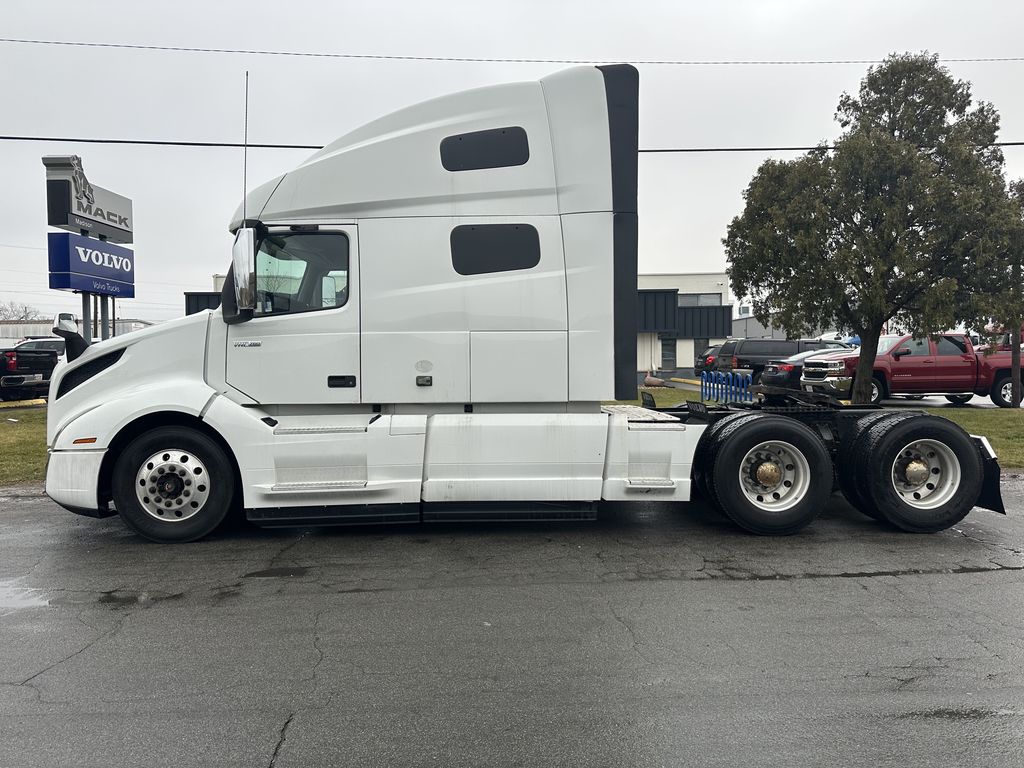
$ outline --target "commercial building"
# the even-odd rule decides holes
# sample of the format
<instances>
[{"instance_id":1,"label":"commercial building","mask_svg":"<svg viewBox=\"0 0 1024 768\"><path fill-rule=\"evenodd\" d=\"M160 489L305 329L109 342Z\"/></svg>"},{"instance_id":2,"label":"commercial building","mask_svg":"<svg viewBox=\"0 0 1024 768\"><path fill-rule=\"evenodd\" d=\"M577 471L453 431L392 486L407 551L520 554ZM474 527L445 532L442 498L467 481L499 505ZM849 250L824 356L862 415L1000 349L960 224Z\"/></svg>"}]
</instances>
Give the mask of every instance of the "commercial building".
<instances>
[{"instance_id":1,"label":"commercial building","mask_svg":"<svg viewBox=\"0 0 1024 768\"><path fill-rule=\"evenodd\" d=\"M638 322L637 370L670 372L693 368L695 356L708 347L720 343L732 334L732 305L730 300L727 274L723 273L676 273L642 274L638 276Z\"/></svg>"}]
</instances>

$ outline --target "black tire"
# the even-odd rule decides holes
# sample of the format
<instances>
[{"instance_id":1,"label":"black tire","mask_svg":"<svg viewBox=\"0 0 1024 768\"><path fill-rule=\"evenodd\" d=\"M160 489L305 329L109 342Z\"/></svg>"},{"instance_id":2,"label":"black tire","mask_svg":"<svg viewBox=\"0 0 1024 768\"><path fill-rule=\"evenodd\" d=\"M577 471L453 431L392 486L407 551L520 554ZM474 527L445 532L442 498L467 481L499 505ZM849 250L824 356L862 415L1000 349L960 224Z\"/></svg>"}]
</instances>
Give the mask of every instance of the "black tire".
<instances>
[{"instance_id":1,"label":"black tire","mask_svg":"<svg viewBox=\"0 0 1024 768\"><path fill-rule=\"evenodd\" d=\"M725 514L743 529L760 535L787 535L795 533L807 526L825 508L832 489L833 473L831 457L820 437L812 430L796 420L780 416L766 415L749 422L735 421L722 430L713 444L713 459L709 487ZM761 491L750 489L740 477L741 467L750 466L751 486L754 480L754 465L744 463L760 445L773 444L787 444L797 458L791 463L786 463L783 454L772 455L773 447L755 455L775 460L792 480L787 479L764 491L764 499L757 494L757 501L772 504L771 496L786 504L784 485L798 495L790 506L783 506L775 510L759 507L750 496Z\"/></svg>"},{"instance_id":2,"label":"black tire","mask_svg":"<svg viewBox=\"0 0 1024 768\"><path fill-rule=\"evenodd\" d=\"M980 450L967 433L956 424L946 419L915 413L912 418L893 423L883 421L872 426L864 436L863 463L868 475L867 497L888 522L908 532L929 533L946 529L963 519L975 505L981 490L984 468ZM924 478L915 485L911 484L912 476L909 469L899 470L902 461L918 463ZM897 491L896 484L899 477L906 481L906 490ZM926 508L930 494L937 494L934 507Z\"/></svg>"},{"instance_id":3,"label":"black tire","mask_svg":"<svg viewBox=\"0 0 1024 768\"><path fill-rule=\"evenodd\" d=\"M31 395L23 390L11 389L4 390L0 390L0 398L4 401L19 401L21 400L30 399Z\"/></svg>"},{"instance_id":4,"label":"black tire","mask_svg":"<svg viewBox=\"0 0 1024 768\"><path fill-rule=\"evenodd\" d=\"M991 401L997 406L1003 408L1009 408L1013 407L1012 396L1012 392L1007 393L1006 385L1011 384L1013 380L1009 374L1005 374L997 377L990 392Z\"/></svg>"},{"instance_id":5,"label":"black tire","mask_svg":"<svg viewBox=\"0 0 1024 768\"><path fill-rule=\"evenodd\" d=\"M748 420L752 417L759 417L759 414L738 412L726 416L711 424L702 434L695 451L692 468L693 484L698 494L707 501L715 510L722 511L710 490L708 480L713 462L713 454L712 447L722 429L739 419Z\"/></svg>"},{"instance_id":6,"label":"black tire","mask_svg":"<svg viewBox=\"0 0 1024 768\"><path fill-rule=\"evenodd\" d=\"M956 395L945 395L946 400L955 405L963 405L969 402L973 398L973 394L960 394Z\"/></svg>"},{"instance_id":7,"label":"black tire","mask_svg":"<svg viewBox=\"0 0 1024 768\"><path fill-rule=\"evenodd\" d=\"M863 467L864 453L864 437L870 428L881 422L892 424L915 416L917 412L893 411L879 410L859 418L849 439L840 444L837 454L837 472L840 490L851 505L861 513L883 522L884 518L867 496L867 478Z\"/></svg>"},{"instance_id":8,"label":"black tire","mask_svg":"<svg viewBox=\"0 0 1024 768\"><path fill-rule=\"evenodd\" d=\"M127 526L143 537L161 543L190 542L206 536L220 524L234 504L235 488L235 475L233 467L223 450L214 440L199 431L183 427L159 427L137 437L124 449L115 462L111 484L114 505ZM144 467L153 472L154 481L143 477L149 487L137 495L136 486ZM156 486L166 478L168 490ZM156 462L146 462L152 458L157 458ZM156 489L152 498L148 492ZM146 494L142 501L139 494Z\"/></svg>"}]
</instances>

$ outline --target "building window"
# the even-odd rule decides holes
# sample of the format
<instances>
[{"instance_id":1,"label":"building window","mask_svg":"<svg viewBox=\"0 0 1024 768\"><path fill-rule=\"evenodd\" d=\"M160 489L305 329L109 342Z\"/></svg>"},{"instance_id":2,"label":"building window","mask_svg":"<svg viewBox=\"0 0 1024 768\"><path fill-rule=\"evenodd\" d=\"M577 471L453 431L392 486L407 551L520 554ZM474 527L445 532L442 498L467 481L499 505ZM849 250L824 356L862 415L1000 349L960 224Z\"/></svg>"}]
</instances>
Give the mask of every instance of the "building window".
<instances>
[{"instance_id":1,"label":"building window","mask_svg":"<svg viewBox=\"0 0 1024 768\"><path fill-rule=\"evenodd\" d=\"M676 346L677 342L676 338L661 338L661 370L675 370L677 366L676 359Z\"/></svg>"},{"instance_id":2,"label":"building window","mask_svg":"<svg viewBox=\"0 0 1024 768\"><path fill-rule=\"evenodd\" d=\"M721 306L722 302L721 293L680 293L678 296L678 307L704 306Z\"/></svg>"}]
</instances>

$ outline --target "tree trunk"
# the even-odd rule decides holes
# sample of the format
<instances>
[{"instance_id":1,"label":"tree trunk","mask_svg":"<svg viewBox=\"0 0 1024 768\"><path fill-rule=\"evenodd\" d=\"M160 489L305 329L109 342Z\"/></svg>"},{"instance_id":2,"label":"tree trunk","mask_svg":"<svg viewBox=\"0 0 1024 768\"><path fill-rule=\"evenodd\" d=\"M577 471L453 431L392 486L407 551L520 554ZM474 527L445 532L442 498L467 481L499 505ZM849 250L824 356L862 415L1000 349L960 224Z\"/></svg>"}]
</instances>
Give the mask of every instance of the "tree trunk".
<instances>
[{"instance_id":1,"label":"tree trunk","mask_svg":"<svg viewBox=\"0 0 1024 768\"><path fill-rule=\"evenodd\" d=\"M882 323L874 324L870 329L857 329L861 342L860 352L855 374L852 401L856 404L870 403L873 374L873 368L878 348L879 338L881 334Z\"/></svg>"},{"instance_id":2,"label":"tree trunk","mask_svg":"<svg viewBox=\"0 0 1024 768\"><path fill-rule=\"evenodd\" d=\"M1021 376L1021 318L1014 317L1010 333L1011 357L1011 375L1012 389L1011 399L1015 407L1019 407L1022 401Z\"/></svg>"}]
</instances>

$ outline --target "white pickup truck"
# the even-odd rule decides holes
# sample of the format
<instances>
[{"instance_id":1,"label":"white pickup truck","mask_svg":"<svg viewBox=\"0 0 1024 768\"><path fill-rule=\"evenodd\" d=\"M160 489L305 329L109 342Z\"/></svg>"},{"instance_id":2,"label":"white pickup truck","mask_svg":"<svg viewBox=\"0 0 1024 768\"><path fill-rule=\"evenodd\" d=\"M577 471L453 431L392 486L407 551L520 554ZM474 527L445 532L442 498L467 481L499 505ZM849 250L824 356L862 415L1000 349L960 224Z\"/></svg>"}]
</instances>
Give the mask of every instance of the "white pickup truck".
<instances>
[{"instance_id":1,"label":"white pickup truck","mask_svg":"<svg viewBox=\"0 0 1024 768\"><path fill-rule=\"evenodd\" d=\"M635 398L636 335L638 72L628 65L571 68L540 80L481 88L418 104L358 128L249 194L229 225L237 236L221 310L190 316L87 347L53 374L49 405L47 494L72 512L98 517L118 513L135 532L159 542L191 541L209 533L234 509L263 526L480 519L592 518L601 500L688 501L698 491L750 532L789 534L813 521L833 490L834 468L854 504L912 532L937 530L957 522L978 503L999 510L998 466L988 446L941 418L795 403L780 407L659 410L601 403ZM65 320L59 332L73 339L74 327Z\"/></svg>"}]
</instances>

